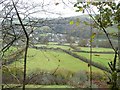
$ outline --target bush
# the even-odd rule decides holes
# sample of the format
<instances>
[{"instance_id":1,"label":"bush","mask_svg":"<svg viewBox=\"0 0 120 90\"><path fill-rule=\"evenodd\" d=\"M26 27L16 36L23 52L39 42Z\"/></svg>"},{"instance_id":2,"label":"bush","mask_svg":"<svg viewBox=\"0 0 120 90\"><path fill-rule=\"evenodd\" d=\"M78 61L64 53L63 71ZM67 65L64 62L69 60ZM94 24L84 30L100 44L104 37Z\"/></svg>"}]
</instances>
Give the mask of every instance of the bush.
<instances>
[{"instance_id":1,"label":"bush","mask_svg":"<svg viewBox=\"0 0 120 90\"><path fill-rule=\"evenodd\" d=\"M92 79L95 80L101 80L99 81L104 80L104 81L107 80L107 77L104 75L98 72L93 72Z\"/></svg>"},{"instance_id":2,"label":"bush","mask_svg":"<svg viewBox=\"0 0 120 90\"><path fill-rule=\"evenodd\" d=\"M51 81L54 80L54 77L48 73L44 71L35 71L35 72L30 74L27 76L28 78L27 82L30 84L40 84L44 85L47 84L51 84Z\"/></svg>"},{"instance_id":3,"label":"bush","mask_svg":"<svg viewBox=\"0 0 120 90\"><path fill-rule=\"evenodd\" d=\"M23 69L19 67L11 67L3 66L2 69L2 82L5 83L12 83L10 84L15 83L22 83L23 71Z\"/></svg>"},{"instance_id":4,"label":"bush","mask_svg":"<svg viewBox=\"0 0 120 90\"><path fill-rule=\"evenodd\" d=\"M70 78L70 83L71 81L73 85L79 85L85 83L88 79L87 73L84 71L80 71L76 73L75 73L71 79Z\"/></svg>"},{"instance_id":5,"label":"bush","mask_svg":"<svg viewBox=\"0 0 120 90\"><path fill-rule=\"evenodd\" d=\"M58 85L63 85L67 84L67 79L64 78L59 75L58 75L56 76L55 77L55 84Z\"/></svg>"},{"instance_id":6,"label":"bush","mask_svg":"<svg viewBox=\"0 0 120 90\"><path fill-rule=\"evenodd\" d=\"M46 85L56 84L55 83L55 77L52 75L48 73L44 73L41 78L42 79L41 84Z\"/></svg>"},{"instance_id":7,"label":"bush","mask_svg":"<svg viewBox=\"0 0 120 90\"><path fill-rule=\"evenodd\" d=\"M65 69L63 67L62 69L58 69L55 73L56 76L59 76L65 79L68 79L72 77L73 76L73 72ZM54 72L53 70L52 72Z\"/></svg>"},{"instance_id":8,"label":"bush","mask_svg":"<svg viewBox=\"0 0 120 90\"><path fill-rule=\"evenodd\" d=\"M29 75L29 78L28 78L29 84L54 85L57 84L57 85L63 85L66 84L66 79L64 78L64 76L61 75L58 75L58 74L52 74L53 73L47 72L47 71L36 71L37 72L31 73L31 75ZM31 79L32 78L32 79ZM31 80L30 79L31 79ZM30 81L29 81L30 80Z\"/></svg>"},{"instance_id":9,"label":"bush","mask_svg":"<svg viewBox=\"0 0 120 90\"><path fill-rule=\"evenodd\" d=\"M90 88L90 82L88 81L86 81L83 86L83 88ZM92 88L98 88L98 85L97 85L93 83L92 84Z\"/></svg>"}]
</instances>

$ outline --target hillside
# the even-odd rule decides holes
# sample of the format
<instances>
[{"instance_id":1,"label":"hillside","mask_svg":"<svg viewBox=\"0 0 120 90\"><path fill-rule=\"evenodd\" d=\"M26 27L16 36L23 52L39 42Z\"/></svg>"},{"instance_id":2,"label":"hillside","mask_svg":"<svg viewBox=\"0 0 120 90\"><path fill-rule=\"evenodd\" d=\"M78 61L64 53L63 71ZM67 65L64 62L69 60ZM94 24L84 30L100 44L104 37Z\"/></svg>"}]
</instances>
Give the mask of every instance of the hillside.
<instances>
[{"instance_id":1,"label":"hillside","mask_svg":"<svg viewBox=\"0 0 120 90\"><path fill-rule=\"evenodd\" d=\"M36 29L40 31L43 26L47 26L51 29L50 32L58 33L63 34L69 34L74 37L77 37L75 36L82 38L88 38L90 37L90 33L91 27L89 24L93 22L89 20L89 16L87 15L80 15L82 16L70 17L64 18L48 19L44 20L46 19L42 19L38 20L38 24L37 22L36 26L40 26ZM96 34L97 32L100 37L98 38L103 38L105 37L103 33L104 33L104 32L95 28L92 28L93 33L95 32ZM110 26L112 27L109 27L106 29L108 33L112 33L116 32L114 33L118 32L117 28L114 26ZM43 33L44 31L42 30L41 32ZM102 35L102 36L100 35L101 33Z\"/></svg>"}]
</instances>

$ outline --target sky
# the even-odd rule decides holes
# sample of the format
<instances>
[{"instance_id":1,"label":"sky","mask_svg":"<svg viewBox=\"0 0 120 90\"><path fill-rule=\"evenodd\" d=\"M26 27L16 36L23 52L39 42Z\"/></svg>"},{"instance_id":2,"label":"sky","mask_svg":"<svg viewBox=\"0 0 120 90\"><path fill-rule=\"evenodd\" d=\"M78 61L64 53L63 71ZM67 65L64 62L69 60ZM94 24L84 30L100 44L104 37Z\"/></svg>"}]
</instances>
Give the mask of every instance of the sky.
<instances>
[{"instance_id":1,"label":"sky","mask_svg":"<svg viewBox=\"0 0 120 90\"><path fill-rule=\"evenodd\" d=\"M36 11L34 12L39 11L39 14L38 12L33 14L31 14L31 16L38 17L53 18L64 17L77 16L83 14L80 12L75 12L75 9L74 4L78 1L76 0L20 0L25 3L27 4L25 5L30 4L31 5L32 4L37 6L37 7L32 9L31 12Z\"/></svg>"},{"instance_id":2,"label":"sky","mask_svg":"<svg viewBox=\"0 0 120 90\"><path fill-rule=\"evenodd\" d=\"M22 14L25 14L32 13L28 15L31 17L42 18L53 18L64 17L68 17L82 15L84 14L81 12L75 12L76 8L75 9L74 4L78 1L82 1L80 0L19 0L20 4L21 7L25 6L23 7L25 7L29 6L27 7L30 7L28 8L25 9L25 10L22 8L20 9L19 7L18 9L24 13ZM94 7L92 7L95 12L97 12L97 9ZM29 9L29 10L28 11L27 13L26 11L27 9ZM87 14L87 12L83 13L86 14ZM16 1L18 0L14 0L14 2ZM8 0L10 1L12 0ZM118 1L120 0L116 0ZM21 4L22 2L22 5ZM32 9L30 9L29 8L30 8Z\"/></svg>"}]
</instances>

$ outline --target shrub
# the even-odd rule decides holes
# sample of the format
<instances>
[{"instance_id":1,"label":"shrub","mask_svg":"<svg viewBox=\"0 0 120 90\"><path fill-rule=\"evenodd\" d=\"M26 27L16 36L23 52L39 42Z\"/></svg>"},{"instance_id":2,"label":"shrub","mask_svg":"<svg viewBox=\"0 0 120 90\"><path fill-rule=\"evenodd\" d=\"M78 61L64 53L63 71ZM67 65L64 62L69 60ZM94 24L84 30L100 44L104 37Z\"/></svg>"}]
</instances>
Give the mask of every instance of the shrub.
<instances>
[{"instance_id":1,"label":"shrub","mask_svg":"<svg viewBox=\"0 0 120 90\"><path fill-rule=\"evenodd\" d=\"M83 88L90 88L90 82L88 81L86 81L83 86ZM92 88L98 88L98 85L97 85L93 83L92 84Z\"/></svg>"},{"instance_id":2,"label":"shrub","mask_svg":"<svg viewBox=\"0 0 120 90\"><path fill-rule=\"evenodd\" d=\"M55 83L55 77L52 75L48 73L44 73L41 78L42 78L41 84L46 85L50 85Z\"/></svg>"},{"instance_id":3,"label":"shrub","mask_svg":"<svg viewBox=\"0 0 120 90\"><path fill-rule=\"evenodd\" d=\"M19 67L11 67L3 66L2 69L2 79L3 83L22 83L23 71L23 69Z\"/></svg>"},{"instance_id":4,"label":"shrub","mask_svg":"<svg viewBox=\"0 0 120 90\"><path fill-rule=\"evenodd\" d=\"M107 80L107 77L104 75L98 72L93 72L92 79L95 80L101 80L99 81L103 80Z\"/></svg>"},{"instance_id":5,"label":"shrub","mask_svg":"<svg viewBox=\"0 0 120 90\"><path fill-rule=\"evenodd\" d=\"M29 84L41 84L41 85L55 85L56 83L57 85L63 85L66 84L66 80L65 77L62 75L61 74L52 74L52 72L47 72L47 71L36 71L36 72L29 74L29 78L28 78ZM32 78L32 79L31 78ZM30 79L31 79L31 80ZM30 81L29 80L30 80Z\"/></svg>"},{"instance_id":6,"label":"shrub","mask_svg":"<svg viewBox=\"0 0 120 90\"><path fill-rule=\"evenodd\" d=\"M76 73L75 73L71 79L69 80L73 83L71 84L78 85L85 83L88 79L88 77L85 71L80 71Z\"/></svg>"},{"instance_id":7,"label":"shrub","mask_svg":"<svg viewBox=\"0 0 120 90\"><path fill-rule=\"evenodd\" d=\"M63 85L67 84L67 79L64 78L58 75L56 76L55 77L55 84L58 85Z\"/></svg>"},{"instance_id":8,"label":"shrub","mask_svg":"<svg viewBox=\"0 0 120 90\"><path fill-rule=\"evenodd\" d=\"M63 67L62 69L58 69L55 73L56 76L59 76L65 79L68 79L72 77L73 76L73 72L65 69ZM53 70L52 72L54 72Z\"/></svg>"},{"instance_id":9,"label":"shrub","mask_svg":"<svg viewBox=\"0 0 120 90\"><path fill-rule=\"evenodd\" d=\"M40 84L44 85L51 84L53 81L54 83L54 76L49 73L45 71L42 71L38 70L40 71L35 71L35 72L30 74L27 76L28 80L27 80L29 84Z\"/></svg>"}]
</instances>

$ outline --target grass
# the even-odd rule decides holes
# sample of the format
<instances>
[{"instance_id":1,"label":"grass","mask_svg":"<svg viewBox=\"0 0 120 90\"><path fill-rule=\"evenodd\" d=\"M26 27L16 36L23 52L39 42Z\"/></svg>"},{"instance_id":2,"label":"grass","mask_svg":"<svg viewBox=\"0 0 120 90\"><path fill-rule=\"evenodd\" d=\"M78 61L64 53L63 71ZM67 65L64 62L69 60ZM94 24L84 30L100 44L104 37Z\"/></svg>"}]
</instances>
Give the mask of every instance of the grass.
<instances>
[{"instance_id":1,"label":"grass","mask_svg":"<svg viewBox=\"0 0 120 90\"><path fill-rule=\"evenodd\" d=\"M50 44L46 45L44 44L40 44L38 45L34 45L39 47L44 46L50 48L60 48L68 50L71 49L71 50L73 49L68 46L60 45Z\"/></svg>"},{"instance_id":2,"label":"grass","mask_svg":"<svg viewBox=\"0 0 120 90\"><path fill-rule=\"evenodd\" d=\"M56 69L59 65L59 67L56 72L57 75L61 75L67 78L70 74L76 72L85 71L89 72L90 68L89 69L88 64L69 55L61 51L47 50L38 50L31 48L28 49L27 66L27 74L28 76L34 73L43 71L44 72L48 72L53 73ZM107 64L108 62L113 60L114 55L112 54L101 54L95 53L92 55L93 59L92 60L106 66L108 66ZM26 88L71 88L70 86L64 85L36 85L30 84L32 85L26 85ZM13 62L13 63L8 66L10 67L23 67L23 59L21 59L21 60ZM64 49L68 49L69 47L70 46L66 46L54 45L54 43L49 44L51 45L44 45L44 46L48 47L52 47L56 48L58 47ZM90 58L89 55L90 55L89 53L75 52L73 53L77 53L77 54L85 57L89 59ZM111 49L99 48L95 48L92 50L99 51L112 51ZM98 73L102 73L103 75L103 71L97 68L93 67L92 66L92 71ZM81 49L88 51L89 51L89 48L85 47L81 47ZM38 45L38 46L42 46L43 45Z\"/></svg>"},{"instance_id":3,"label":"grass","mask_svg":"<svg viewBox=\"0 0 120 90\"><path fill-rule=\"evenodd\" d=\"M72 86L64 85L39 85L30 84L26 85L26 88L31 88L29 89L36 88L74 88ZM9 88L12 87L10 88L17 86L21 84L8 84L3 87L5 88ZM22 88L21 86L20 88ZM20 89L19 88L19 90L20 90Z\"/></svg>"},{"instance_id":4,"label":"grass","mask_svg":"<svg viewBox=\"0 0 120 90\"><path fill-rule=\"evenodd\" d=\"M103 65L108 66L108 62L113 61L114 57L114 55L112 54L101 54L96 53L92 54L92 61L97 62ZM89 59L90 59L90 54L88 53L77 52L77 54L85 57Z\"/></svg>"},{"instance_id":5,"label":"grass","mask_svg":"<svg viewBox=\"0 0 120 90\"><path fill-rule=\"evenodd\" d=\"M11 54L12 53L17 51L17 48L13 47L11 47L3 54L6 56Z\"/></svg>"},{"instance_id":6,"label":"grass","mask_svg":"<svg viewBox=\"0 0 120 90\"><path fill-rule=\"evenodd\" d=\"M33 72L37 70L40 71L38 70L53 71L58 67L59 64L59 68L58 71L61 72L65 71L65 70L73 72L77 72L81 70L89 71L89 66L88 68L87 63L85 63L67 54L63 52L58 51L54 51L46 50L47 51L41 50L42 51L38 50L29 48L28 54L27 65L27 72L28 74ZM10 66L14 66L15 65L21 67L23 67L23 60L19 60L21 61L17 61L11 64ZM94 67L93 66L93 71L97 71L101 72L102 71L98 69Z\"/></svg>"},{"instance_id":7,"label":"grass","mask_svg":"<svg viewBox=\"0 0 120 90\"><path fill-rule=\"evenodd\" d=\"M53 42L49 42L51 43L47 45L43 44L38 44L34 46L42 47L40 46L45 46L49 48L52 48L50 47L55 48L60 48L68 50L71 49L69 50L73 50L70 46L69 48L69 44L66 43L65 45L55 45L57 44ZM92 51L101 52L113 52L113 49L109 48L98 48L94 47L93 49L92 47ZM88 47L77 47L81 50L88 51L90 51L90 48ZM67 46L66 47L66 45L67 45Z\"/></svg>"},{"instance_id":8,"label":"grass","mask_svg":"<svg viewBox=\"0 0 120 90\"><path fill-rule=\"evenodd\" d=\"M27 67L27 74L34 73L36 71L43 71L54 72L58 66L59 66L59 67L56 73L61 73L65 75L67 71L73 72L77 72L82 70L89 71L89 69L88 64L67 54L61 51L47 50L38 50L31 48L28 49ZM108 62L112 61L114 56L113 54L102 54L94 53L92 56L92 61L97 62L103 65L108 66ZM57 47L68 50L70 47L68 46L56 45L53 43L49 44L51 45L43 45L41 44L36 46L45 46L50 48L51 47L57 48ZM16 61L9 66L12 66L23 67L23 59L22 59L18 61ZM76 53L79 55L83 56L89 59L90 58L90 54L89 53L75 52ZM112 51L112 49L100 48L93 48L94 51ZM97 68L93 67L93 72L103 72L103 71ZM89 51L89 48L85 47L80 47L82 51L83 50Z\"/></svg>"},{"instance_id":9,"label":"grass","mask_svg":"<svg viewBox=\"0 0 120 90\"><path fill-rule=\"evenodd\" d=\"M71 88L71 86L63 85L26 85L26 88Z\"/></svg>"},{"instance_id":10,"label":"grass","mask_svg":"<svg viewBox=\"0 0 120 90\"><path fill-rule=\"evenodd\" d=\"M93 49L92 47L92 51L101 52L113 52L113 49L109 48L98 48L94 47ZM90 51L90 48L88 47L79 47L80 49L86 51Z\"/></svg>"},{"instance_id":11,"label":"grass","mask_svg":"<svg viewBox=\"0 0 120 90\"><path fill-rule=\"evenodd\" d=\"M58 44L58 42L48 42L49 45L53 45Z\"/></svg>"}]
</instances>

